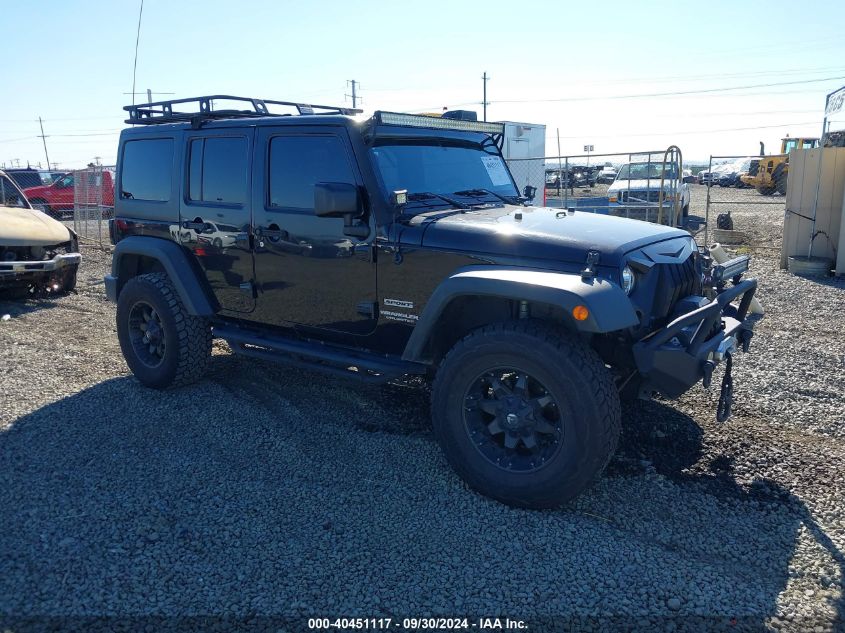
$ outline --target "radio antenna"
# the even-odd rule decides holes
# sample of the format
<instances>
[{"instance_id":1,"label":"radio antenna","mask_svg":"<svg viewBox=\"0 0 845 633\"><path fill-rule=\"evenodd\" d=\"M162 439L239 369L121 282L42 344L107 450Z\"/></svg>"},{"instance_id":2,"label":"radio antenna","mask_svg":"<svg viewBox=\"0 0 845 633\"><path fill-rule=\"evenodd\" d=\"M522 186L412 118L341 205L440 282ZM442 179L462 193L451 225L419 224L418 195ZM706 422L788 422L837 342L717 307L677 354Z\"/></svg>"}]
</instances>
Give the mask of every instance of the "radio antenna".
<instances>
[{"instance_id":1,"label":"radio antenna","mask_svg":"<svg viewBox=\"0 0 845 633\"><path fill-rule=\"evenodd\" d=\"M140 31L144 0L140 0L140 6L136 38L135 52L133 68L132 93L132 106L135 102L136 76Z\"/></svg>"}]
</instances>

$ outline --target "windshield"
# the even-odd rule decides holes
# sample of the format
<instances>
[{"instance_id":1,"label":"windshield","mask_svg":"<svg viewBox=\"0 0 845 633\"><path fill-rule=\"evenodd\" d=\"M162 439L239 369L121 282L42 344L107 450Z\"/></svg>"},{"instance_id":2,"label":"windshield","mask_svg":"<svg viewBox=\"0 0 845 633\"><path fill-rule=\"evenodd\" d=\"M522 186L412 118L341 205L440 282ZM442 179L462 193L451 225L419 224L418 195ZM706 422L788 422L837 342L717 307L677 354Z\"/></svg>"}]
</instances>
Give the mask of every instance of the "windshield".
<instances>
[{"instance_id":1,"label":"windshield","mask_svg":"<svg viewBox=\"0 0 845 633\"><path fill-rule=\"evenodd\" d=\"M6 175L0 176L0 205L11 207L29 208L24 196Z\"/></svg>"},{"instance_id":2,"label":"windshield","mask_svg":"<svg viewBox=\"0 0 845 633\"><path fill-rule=\"evenodd\" d=\"M629 163L620 168L617 178L619 180L633 180L660 179L663 166L662 163ZM665 179L676 179L677 175L676 166L673 164L666 165Z\"/></svg>"},{"instance_id":3,"label":"windshield","mask_svg":"<svg viewBox=\"0 0 845 633\"><path fill-rule=\"evenodd\" d=\"M370 149L387 192L407 190L410 200L414 200L414 194L437 194L449 197L465 195L472 192L472 197L477 198L481 192L487 192L492 200L500 201L496 196L517 197L518 193L503 159L497 154L490 154L479 146L431 144L400 143L379 145ZM446 200L440 199L443 204L449 204Z\"/></svg>"}]
</instances>

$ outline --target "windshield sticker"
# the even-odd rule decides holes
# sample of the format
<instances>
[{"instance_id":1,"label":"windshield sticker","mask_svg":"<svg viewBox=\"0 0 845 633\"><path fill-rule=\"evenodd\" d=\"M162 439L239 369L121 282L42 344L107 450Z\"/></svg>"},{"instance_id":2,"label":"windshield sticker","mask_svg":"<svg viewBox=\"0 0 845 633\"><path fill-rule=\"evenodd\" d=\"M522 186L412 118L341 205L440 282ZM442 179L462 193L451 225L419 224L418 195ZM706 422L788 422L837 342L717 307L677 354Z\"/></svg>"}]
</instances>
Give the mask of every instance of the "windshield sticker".
<instances>
[{"instance_id":1,"label":"windshield sticker","mask_svg":"<svg viewBox=\"0 0 845 633\"><path fill-rule=\"evenodd\" d=\"M495 186L509 185L511 182L503 161L497 156L483 156L481 160L491 180L492 185Z\"/></svg>"}]
</instances>

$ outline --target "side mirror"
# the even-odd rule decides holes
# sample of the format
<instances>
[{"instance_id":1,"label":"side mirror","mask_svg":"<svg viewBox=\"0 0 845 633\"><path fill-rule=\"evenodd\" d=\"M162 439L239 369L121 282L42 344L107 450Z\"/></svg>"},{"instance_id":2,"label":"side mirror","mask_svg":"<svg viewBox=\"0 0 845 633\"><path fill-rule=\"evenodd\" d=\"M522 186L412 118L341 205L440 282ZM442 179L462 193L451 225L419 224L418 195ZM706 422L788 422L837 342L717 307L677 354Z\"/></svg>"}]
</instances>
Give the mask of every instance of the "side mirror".
<instances>
[{"instance_id":1,"label":"side mirror","mask_svg":"<svg viewBox=\"0 0 845 633\"><path fill-rule=\"evenodd\" d=\"M315 184L314 209L315 215L319 217L344 217L357 218L361 216L363 211L358 187L351 183L321 182Z\"/></svg>"},{"instance_id":2,"label":"side mirror","mask_svg":"<svg viewBox=\"0 0 845 633\"><path fill-rule=\"evenodd\" d=\"M536 195L537 188L530 185L526 185L523 191L523 195L529 202L533 201Z\"/></svg>"},{"instance_id":3,"label":"side mirror","mask_svg":"<svg viewBox=\"0 0 845 633\"><path fill-rule=\"evenodd\" d=\"M316 217L342 217L344 221L343 233L348 236L364 239L369 236L370 229L368 225L360 220L363 214L363 207L358 187L350 183L322 182L315 184L315 201L314 208Z\"/></svg>"}]
</instances>

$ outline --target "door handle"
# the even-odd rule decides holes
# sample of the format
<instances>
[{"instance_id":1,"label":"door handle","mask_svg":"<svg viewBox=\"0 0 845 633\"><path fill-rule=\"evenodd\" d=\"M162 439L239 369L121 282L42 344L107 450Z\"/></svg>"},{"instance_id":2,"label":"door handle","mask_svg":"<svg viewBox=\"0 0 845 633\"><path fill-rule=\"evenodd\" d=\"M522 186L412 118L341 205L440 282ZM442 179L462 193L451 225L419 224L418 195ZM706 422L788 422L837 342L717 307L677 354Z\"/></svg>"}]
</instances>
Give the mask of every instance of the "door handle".
<instances>
[{"instance_id":1,"label":"door handle","mask_svg":"<svg viewBox=\"0 0 845 633\"><path fill-rule=\"evenodd\" d=\"M282 230L278 229L270 229L263 227L256 227L254 233L256 237L263 238L273 239L278 238L286 238L288 235L287 231Z\"/></svg>"}]
</instances>

